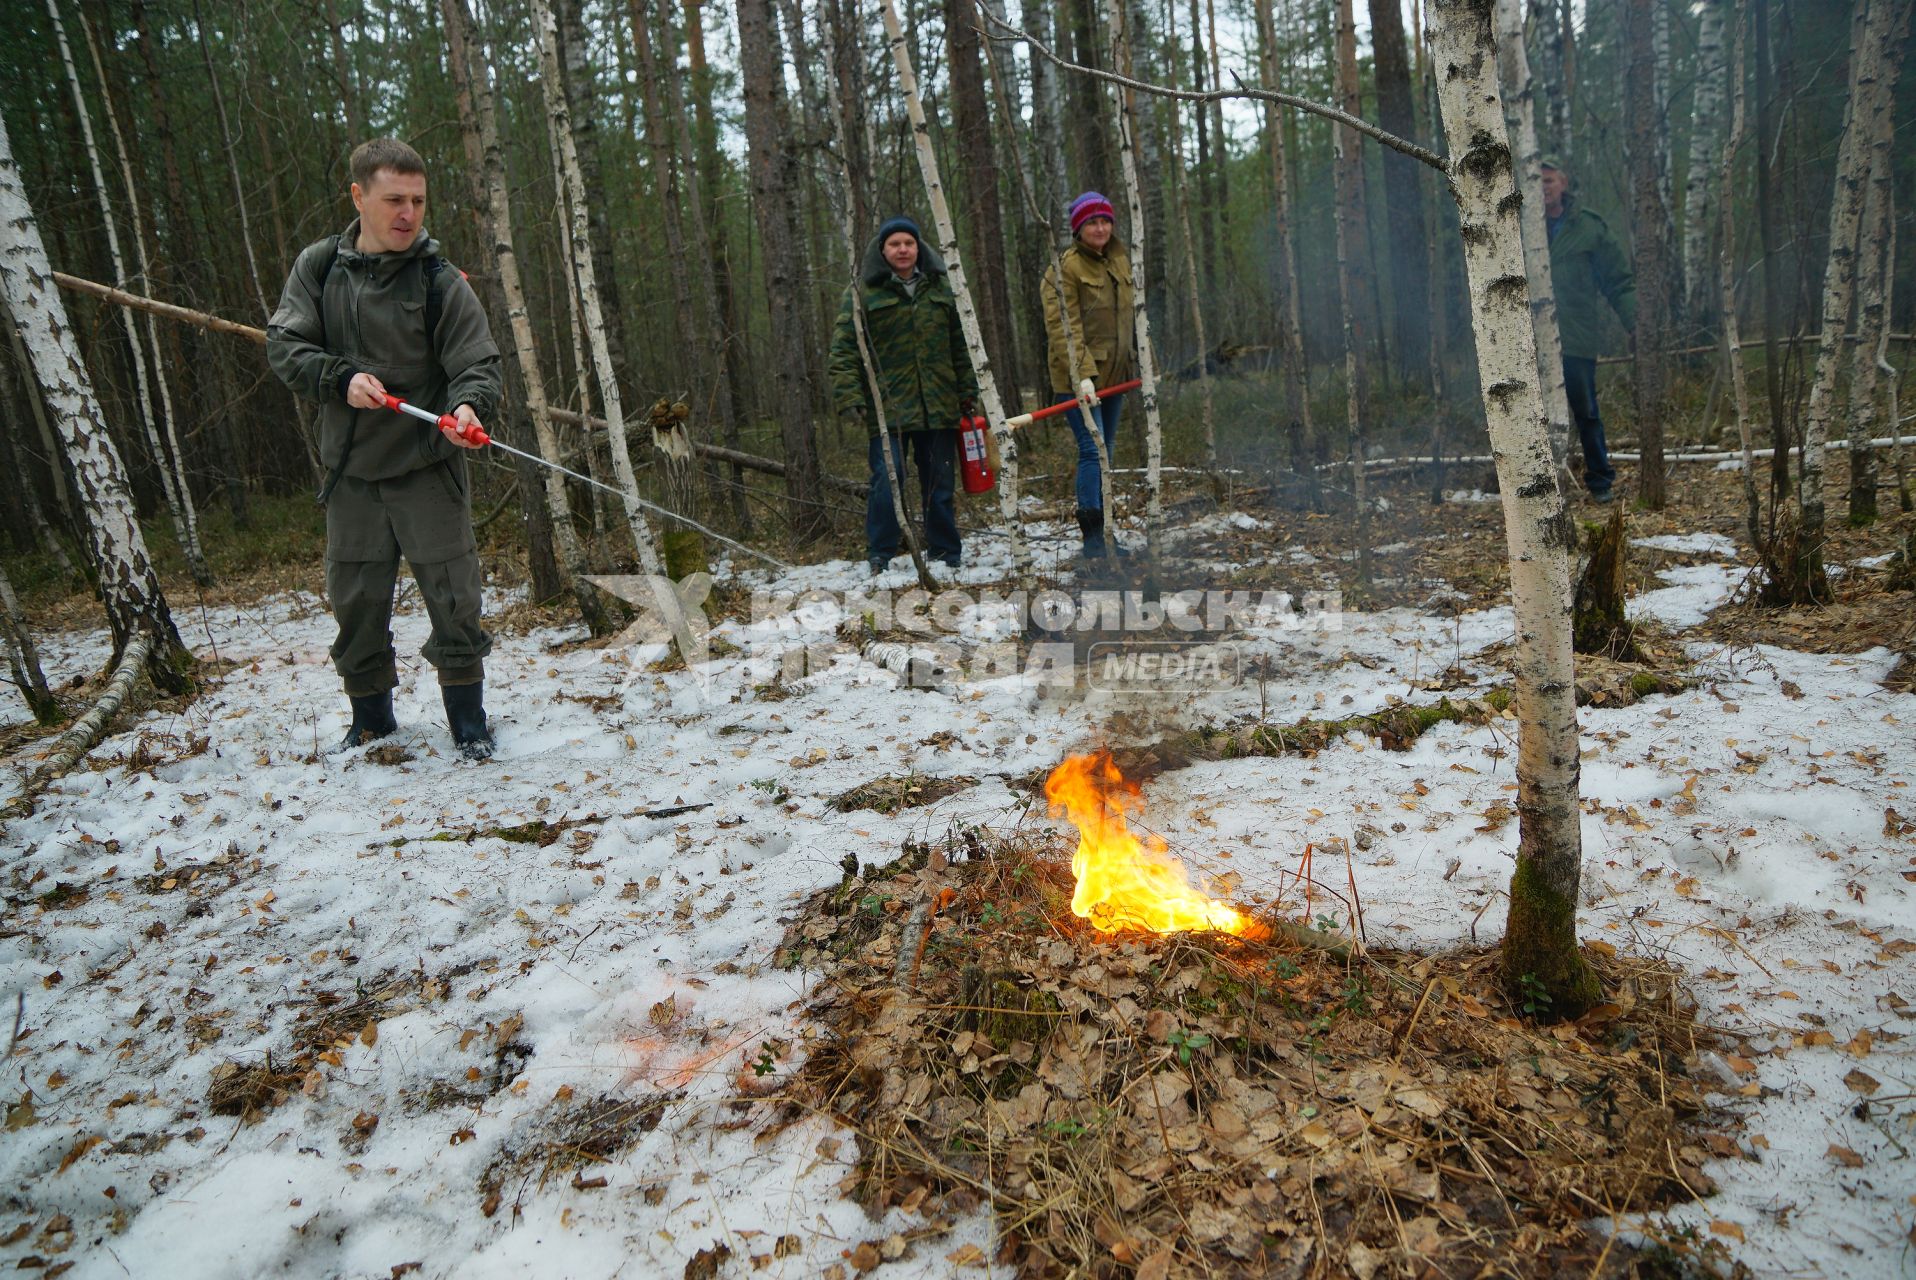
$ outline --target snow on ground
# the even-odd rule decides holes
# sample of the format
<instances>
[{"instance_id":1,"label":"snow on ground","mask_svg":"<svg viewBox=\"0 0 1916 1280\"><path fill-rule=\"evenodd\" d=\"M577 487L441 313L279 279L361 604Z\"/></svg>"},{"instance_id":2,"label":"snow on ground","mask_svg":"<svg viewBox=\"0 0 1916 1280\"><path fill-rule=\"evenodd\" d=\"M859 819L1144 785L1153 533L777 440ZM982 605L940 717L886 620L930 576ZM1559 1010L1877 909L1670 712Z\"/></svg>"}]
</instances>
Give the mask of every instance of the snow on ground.
<instances>
[{"instance_id":1,"label":"snow on ground","mask_svg":"<svg viewBox=\"0 0 1916 1280\"><path fill-rule=\"evenodd\" d=\"M501 754L484 768L451 757L429 668L410 662L398 698L407 762L315 754L344 731L345 709L325 655L332 622L310 595L213 611L186 628L195 647L242 663L181 716L153 714L102 744L95 757L153 760L70 776L7 833L10 916L0 935L0 981L24 1010L0 1169L0 1266L30 1255L76 1264L67 1277L384 1275L415 1261L422 1276L676 1277L700 1249L731 1248L723 1274L815 1277L855 1245L916 1224L900 1214L874 1223L836 1192L855 1145L818 1117L767 1135L770 1116L742 1099L757 1060L789 1072L801 1051L806 977L772 967L781 922L849 856L876 863L957 823L1046 824L1006 783L1093 742L1115 715L1130 728L1378 710L1453 667L1483 685L1502 679L1487 650L1510 636L1508 608L1436 618L1401 609L1304 625L1282 612L1248 619L1242 681L1230 688L1172 696L1040 689L1014 673L914 691L833 636L861 608L819 598L787 614L726 622L696 670L651 671L658 644L562 649L563 631L500 636L488 677ZM1761 1275L1900 1275L1912 1222L1911 900L1916 869L1915 699L1879 688L1892 657L1692 646L1693 691L1582 714L1586 936L1687 970L1707 1021L1749 1038L1722 1066L1719 1103L1745 1117L1749 1158L1718 1160L1719 1196L1669 1216L1726 1242ZM1315 844L1320 881L1343 885L1343 836L1372 941L1437 948L1496 938L1516 843L1513 723L1440 727L1400 754L1354 736L1316 756L1201 763L1153 782L1147 819L1203 877L1264 898ZM416 992L321 1066L301 1093L248 1126L205 1105L215 1067L287 1059L294 1022L323 1003L398 988ZM481 1175L599 1097L665 1100L658 1124L584 1186L518 1171L493 1215L482 1215ZM979 779L939 804L888 816L829 807L849 787L905 769ZM1679 628L1726 599L1741 571L1715 564L1679 571L1632 605ZM910 571L843 562L800 567L773 586L824 593L910 587ZM991 1244L982 1215L882 1272L938 1276L961 1243ZM54 679L99 665L106 643L98 634L42 638ZM991 639L1008 614L952 598L949 617L970 644ZM544 847L477 832L597 815ZM976 538L960 586L1003 577L1004 544ZM395 624L402 655L424 641L424 617L409 607Z\"/></svg>"},{"instance_id":2,"label":"snow on ground","mask_svg":"<svg viewBox=\"0 0 1916 1280\"><path fill-rule=\"evenodd\" d=\"M1632 545L1671 552L1712 555L1725 558L1734 558L1737 553L1737 546L1733 539L1710 531L1676 535L1662 535L1634 538L1630 540Z\"/></svg>"}]
</instances>

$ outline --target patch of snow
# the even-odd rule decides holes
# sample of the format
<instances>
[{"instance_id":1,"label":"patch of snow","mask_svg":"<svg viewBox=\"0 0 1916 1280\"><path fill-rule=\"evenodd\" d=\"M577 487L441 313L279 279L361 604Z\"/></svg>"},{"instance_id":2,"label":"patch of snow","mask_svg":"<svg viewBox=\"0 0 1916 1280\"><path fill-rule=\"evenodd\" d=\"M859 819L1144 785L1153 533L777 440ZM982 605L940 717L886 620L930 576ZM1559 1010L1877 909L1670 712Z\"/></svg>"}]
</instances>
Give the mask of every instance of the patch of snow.
<instances>
[{"instance_id":1,"label":"patch of snow","mask_svg":"<svg viewBox=\"0 0 1916 1280\"><path fill-rule=\"evenodd\" d=\"M1712 555L1733 558L1737 552L1737 545L1732 538L1712 532L1695 532L1684 534L1651 536L1631 539L1631 544L1652 549L1681 553Z\"/></svg>"}]
</instances>

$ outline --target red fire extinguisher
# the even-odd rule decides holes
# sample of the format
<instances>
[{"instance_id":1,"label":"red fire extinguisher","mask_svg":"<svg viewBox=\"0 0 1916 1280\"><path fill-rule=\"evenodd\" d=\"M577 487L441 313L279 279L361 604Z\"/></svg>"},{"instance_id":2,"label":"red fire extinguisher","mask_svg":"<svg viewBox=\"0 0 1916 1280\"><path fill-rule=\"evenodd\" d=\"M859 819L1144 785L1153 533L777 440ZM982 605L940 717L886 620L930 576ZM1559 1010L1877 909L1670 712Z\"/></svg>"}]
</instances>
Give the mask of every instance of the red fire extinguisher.
<instances>
[{"instance_id":1,"label":"red fire extinguisher","mask_svg":"<svg viewBox=\"0 0 1916 1280\"><path fill-rule=\"evenodd\" d=\"M960 462L964 491L969 494L982 494L990 491L995 485L995 476L990 464L988 449L987 422L983 416L961 417L958 428Z\"/></svg>"}]
</instances>

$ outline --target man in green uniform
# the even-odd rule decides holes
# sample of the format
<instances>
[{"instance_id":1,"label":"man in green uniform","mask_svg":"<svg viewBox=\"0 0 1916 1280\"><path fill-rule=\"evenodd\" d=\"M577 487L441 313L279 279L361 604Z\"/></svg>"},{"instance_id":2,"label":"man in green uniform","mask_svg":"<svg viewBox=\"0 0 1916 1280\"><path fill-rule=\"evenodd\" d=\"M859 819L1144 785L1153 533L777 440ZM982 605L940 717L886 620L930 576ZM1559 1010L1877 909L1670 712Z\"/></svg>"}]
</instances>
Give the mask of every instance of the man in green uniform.
<instances>
[{"instance_id":1,"label":"man in green uniform","mask_svg":"<svg viewBox=\"0 0 1916 1280\"><path fill-rule=\"evenodd\" d=\"M866 526L868 564L874 574L882 572L899 550L901 535L884 460L876 413L855 326L855 308L862 308L894 460L902 475L906 451L916 459L925 514L926 542L930 557L956 570L963 551L955 514L956 427L979 393L942 256L921 240L916 223L902 216L884 222L862 257L858 281L844 293L830 348L829 365L835 407L842 416L861 422L868 432L871 477Z\"/></svg>"},{"instance_id":2,"label":"man in green uniform","mask_svg":"<svg viewBox=\"0 0 1916 1280\"><path fill-rule=\"evenodd\" d=\"M1627 330L1634 330L1636 297L1633 268L1602 217L1580 206L1569 192L1570 176L1553 156L1543 158L1541 176L1552 277L1563 356L1566 395L1584 453L1584 482L1594 502L1609 503L1616 473L1608 458L1605 434L1596 399L1596 360L1601 351L1601 314L1598 300L1608 303Z\"/></svg>"},{"instance_id":3,"label":"man in green uniform","mask_svg":"<svg viewBox=\"0 0 1916 1280\"><path fill-rule=\"evenodd\" d=\"M464 438L385 409L382 397L390 394L475 427L493 412L500 394L500 356L475 293L423 228L426 182L423 161L410 146L388 137L363 143L351 156L351 195L359 216L342 232L306 247L294 264L268 328L268 356L272 369L295 393L320 403L321 461L326 470L327 591L339 629L330 653L351 704L352 719L340 749L356 747L396 731L391 695L398 678L390 625L399 558L405 555L428 611L432 633L421 652L436 667L453 744L469 760L489 759L494 746L483 706L483 661L492 643L481 623L481 577L472 522Z\"/></svg>"}]
</instances>

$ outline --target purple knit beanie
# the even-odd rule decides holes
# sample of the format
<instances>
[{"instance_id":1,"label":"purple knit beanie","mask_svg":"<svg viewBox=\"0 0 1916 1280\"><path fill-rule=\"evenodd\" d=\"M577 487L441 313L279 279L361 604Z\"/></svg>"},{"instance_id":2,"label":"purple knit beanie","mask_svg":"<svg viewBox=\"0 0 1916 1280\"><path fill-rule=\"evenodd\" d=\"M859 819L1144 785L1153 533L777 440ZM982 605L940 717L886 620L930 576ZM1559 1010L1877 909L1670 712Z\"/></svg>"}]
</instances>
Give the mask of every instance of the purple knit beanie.
<instances>
[{"instance_id":1,"label":"purple knit beanie","mask_svg":"<svg viewBox=\"0 0 1916 1280\"><path fill-rule=\"evenodd\" d=\"M1075 198L1070 207L1070 226L1074 236L1086 221L1098 217L1110 219L1115 223L1115 210L1106 197L1096 191L1088 191Z\"/></svg>"}]
</instances>

